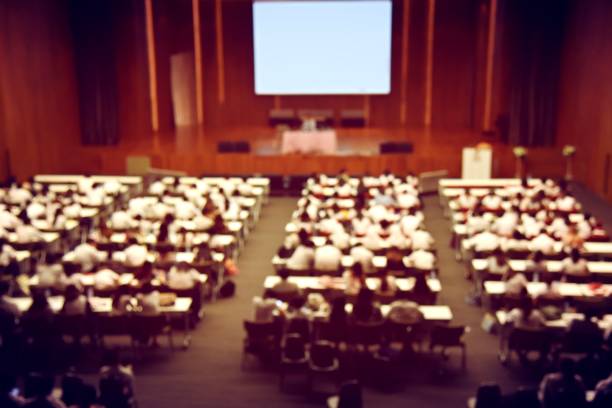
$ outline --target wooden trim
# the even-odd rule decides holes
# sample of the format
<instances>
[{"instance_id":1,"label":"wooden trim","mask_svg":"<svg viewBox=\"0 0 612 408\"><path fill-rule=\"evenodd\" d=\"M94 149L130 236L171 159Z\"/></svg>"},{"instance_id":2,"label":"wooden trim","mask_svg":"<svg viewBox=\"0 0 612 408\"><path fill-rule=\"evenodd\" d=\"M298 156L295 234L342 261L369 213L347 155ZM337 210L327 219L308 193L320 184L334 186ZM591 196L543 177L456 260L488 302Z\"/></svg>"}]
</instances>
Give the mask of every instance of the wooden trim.
<instances>
[{"instance_id":1,"label":"wooden trim","mask_svg":"<svg viewBox=\"0 0 612 408\"><path fill-rule=\"evenodd\" d=\"M407 117L407 89L409 53L409 40L410 18L410 0L403 0L402 36L401 68L401 76L400 89L401 93L400 100L400 123L405 126Z\"/></svg>"},{"instance_id":2,"label":"wooden trim","mask_svg":"<svg viewBox=\"0 0 612 408\"><path fill-rule=\"evenodd\" d=\"M274 98L274 109L280 109L281 105L281 99L280 95L275 95Z\"/></svg>"},{"instance_id":3,"label":"wooden trim","mask_svg":"<svg viewBox=\"0 0 612 408\"><path fill-rule=\"evenodd\" d=\"M215 19L216 41L216 46L218 90L218 102L222 105L225 101L225 81L224 58L224 51L223 46L224 42L223 37L223 27L222 4L222 0L215 0Z\"/></svg>"},{"instance_id":4,"label":"wooden trim","mask_svg":"<svg viewBox=\"0 0 612 408\"><path fill-rule=\"evenodd\" d=\"M364 103L363 107L364 111L364 118L366 127L368 127L370 122L370 95L364 95Z\"/></svg>"},{"instance_id":5,"label":"wooden trim","mask_svg":"<svg viewBox=\"0 0 612 408\"><path fill-rule=\"evenodd\" d=\"M194 60L195 82L196 106L196 116L198 124L202 124L204 116L203 89L202 55L201 26L200 4L200 0L192 0L193 29L194 41Z\"/></svg>"},{"instance_id":6,"label":"wooden trim","mask_svg":"<svg viewBox=\"0 0 612 408\"><path fill-rule=\"evenodd\" d=\"M151 122L152 130L156 133L159 129L158 93L157 84L156 53L155 44L153 9L152 0L144 0L145 4L146 24L147 54L148 62L149 84L150 107L151 113Z\"/></svg>"},{"instance_id":7,"label":"wooden trim","mask_svg":"<svg viewBox=\"0 0 612 408\"><path fill-rule=\"evenodd\" d=\"M496 31L497 9L497 0L490 0L489 11L488 33L487 48L485 82L484 108L483 119L483 130L487 131L491 129L492 99L493 78L494 72L494 63L495 43Z\"/></svg>"},{"instance_id":8,"label":"wooden trim","mask_svg":"<svg viewBox=\"0 0 612 408\"><path fill-rule=\"evenodd\" d=\"M427 21L426 52L425 87L424 118L424 124L426 127L431 126L432 114L433 67L434 37L435 15L435 0L428 0Z\"/></svg>"}]
</instances>

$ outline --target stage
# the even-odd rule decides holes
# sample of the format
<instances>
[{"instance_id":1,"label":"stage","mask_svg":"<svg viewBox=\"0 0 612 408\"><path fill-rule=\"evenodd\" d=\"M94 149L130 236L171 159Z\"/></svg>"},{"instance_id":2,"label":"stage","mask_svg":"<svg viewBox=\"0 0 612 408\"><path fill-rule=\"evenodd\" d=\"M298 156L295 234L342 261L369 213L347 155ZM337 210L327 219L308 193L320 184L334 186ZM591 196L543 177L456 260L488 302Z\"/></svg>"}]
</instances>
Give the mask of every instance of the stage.
<instances>
[{"instance_id":1,"label":"stage","mask_svg":"<svg viewBox=\"0 0 612 408\"><path fill-rule=\"evenodd\" d=\"M170 132L138 137L123 141L118 146L100 147L80 147L72 150L58 166L56 172L67 172L109 174L122 174L126 172L125 162L128 156L148 156L154 168L183 171L191 175L210 174L289 174L334 173L343 168L354 174L370 173L375 175L388 169L399 174L410 172L417 173L438 170L447 170L450 177L460 177L461 163L461 148L482 142L483 138L477 133L469 130L456 132L432 129L374 128L335 128L337 135L337 149L335 154L281 154L281 131L268 127L223 128L221 129L185 128ZM554 148L530 149L530 154L539 159L534 161L533 175L550 176L561 175L563 171L563 162ZM514 164L511 147L492 140L483 140L492 144L494 152L493 174L497 177L513 176ZM406 154L379 154L380 143L389 142L407 142L413 144L413 152ZM220 141L247 141L250 146L250 153L217 153L217 146Z\"/></svg>"}]
</instances>

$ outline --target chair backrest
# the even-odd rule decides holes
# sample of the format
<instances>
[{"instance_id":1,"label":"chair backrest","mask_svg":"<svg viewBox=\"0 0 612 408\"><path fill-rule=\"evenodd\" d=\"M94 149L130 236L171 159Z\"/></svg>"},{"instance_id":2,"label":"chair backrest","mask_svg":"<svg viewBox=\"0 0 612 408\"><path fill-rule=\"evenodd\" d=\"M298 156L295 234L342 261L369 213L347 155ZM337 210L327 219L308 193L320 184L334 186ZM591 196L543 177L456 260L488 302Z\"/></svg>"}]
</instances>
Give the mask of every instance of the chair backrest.
<instances>
[{"instance_id":1,"label":"chair backrest","mask_svg":"<svg viewBox=\"0 0 612 408\"><path fill-rule=\"evenodd\" d=\"M465 332L465 326L451 326L433 325L430 336L431 342L432 345L451 346L460 345L462 336Z\"/></svg>"},{"instance_id":2,"label":"chair backrest","mask_svg":"<svg viewBox=\"0 0 612 408\"><path fill-rule=\"evenodd\" d=\"M293 318L288 321L286 332L289 333L297 333L305 339L310 339L310 321L306 318Z\"/></svg>"},{"instance_id":3,"label":"chair backrest","mask_svg":"<svg viewBox=\"0 0 612 408\"><path fill-rule=\"evenodd\" d=\"M525 328L515 327L510 333L508 339L508 348L512 350L530 351L533 350L545 350L549 348L552 340L550 333L545 330Z\"/></svg>"},{"instance_id":4,"label":"chair backrest","mask_svg":"<svg viewBox=\"0 0 612 408\"><path fill-rule=\"evenodd\" d=\"M100 396L99 400L101 404L108 407L125 408L132 407L132 396L126 386L125 381L117 376L109 376L109 377L101 379L99 384Z\"/></svg>"},{"instance_id":5,"label":"chair backrest","mask_svg":"<svg viewBox=\"0 0 612 408\"><path fill-rule=\"evenodd\" d=\"M563 339L563 351L578 353L590 353L599 349L603 342L603 335L596 323L586 320L574 320L570 325Z\"/></svg>"},{"instance_id":6,"label":"chair backrest","mask_svg":"<svg viewBox=\"0 0 612 408\"><path fill-rule=\"evenodd\" d=\"M349 381L342 384L340 388L339 396L339 400L337 408L360 408L363 406L361 385L356 381Z\"/></svg>"},{"instance_id":7,"label":"chair backrest","mask_svg":"<svg viewBox=\"0 0 612 408\"><path fill-rule=\"evenodd\" d=\"M296 333L292 333L287 335L284 340L283 355L286 359L295 360L303 359L305 356L305 342L302 336Z\"/></svg>"},{"instance_id":8,"label":"chair backrest","mask_svg":"<svg viewBox=\"0 0 612 408\"><path fill-rule=\"evenodd\" d=\"M487 383L480 385L477 391L475 408L494 408L499 407L502 397L501 389L499 385L495 383Z\"/></svg>"},{"instance_id":9,"label":"chair backrest","mask_svg":"<svg viewBox=\"0 0 612 408\"><path fill-rule=\"evenodd\" d=\"M365 323L359 322L352 324L349 328L350 333L352 342L359 344L368 345L375 345L380 343L383 337L384 333L384 321L379 322L375 322Z\"/></svg>"},{"instance_id":10,"label":"chair backrest","mask_svg":"<svg viewBox=\"0 0 612 408\"><path fill-rule=\"evenodd\" d=\"M277 323L273 322L258 322L246 320L243 323L247 336L250 341L266 340L271 337L278 335L279 327Z\"/></svg>"},{"instance_id":11,"label":"chair backrest","mask_svg":"<svg viewBox=\"0 0 612 408\"><path fill-rule=\"evenodd\" d=\"M310 359L314 366L326 368L333 366L336 358L337 352L336 348L333 343L325 340L319 340L312 344L310 351Z\"/></svg>"},{"instance_id":12,"label":"chair backrest","mask_svg":"<svg viewBox=\"0 0 612 408\"><path fill-rule=\"evenodd\" d=\"M522 388L522 387L508 397L508 406L512 407L523 408L540 408L540 402L538 396L537 390L530 388Z\"/></svg>"}]
</instances>

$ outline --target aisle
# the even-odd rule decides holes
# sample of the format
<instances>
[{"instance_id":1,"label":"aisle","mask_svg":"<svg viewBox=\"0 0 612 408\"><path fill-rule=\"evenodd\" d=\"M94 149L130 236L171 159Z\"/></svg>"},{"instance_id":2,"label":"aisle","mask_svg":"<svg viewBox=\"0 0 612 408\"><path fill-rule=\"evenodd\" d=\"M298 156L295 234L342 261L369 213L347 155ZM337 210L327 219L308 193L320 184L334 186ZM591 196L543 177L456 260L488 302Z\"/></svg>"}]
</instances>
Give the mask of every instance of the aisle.
<instances>
[{"instance_id":1,"label":"aisle","mask_svg":"<svg viewBox=\"0 0 612 408\"><path fill-rule=\"evenodd\" d=\"M252 296L261 295L264 277L273 271L270 261L284 238L284 227L296 205L296 198L271 198L255 228L250 235L238 263L240 274L236 279L237 291L235 298L221 299L214 303L205 305L205 317L193 334L193 343L188 351L178 351L172 354L160 352L160 359L139 364L136 368L136 391L141 407L151 408L216 407L257 406L286 406L296 398L278 393L277 375L255 367L244 372L240 370L243 335L242 320L252 316ZM146 390L156 390L149 397Z\"/></svg>"}]
</instances>

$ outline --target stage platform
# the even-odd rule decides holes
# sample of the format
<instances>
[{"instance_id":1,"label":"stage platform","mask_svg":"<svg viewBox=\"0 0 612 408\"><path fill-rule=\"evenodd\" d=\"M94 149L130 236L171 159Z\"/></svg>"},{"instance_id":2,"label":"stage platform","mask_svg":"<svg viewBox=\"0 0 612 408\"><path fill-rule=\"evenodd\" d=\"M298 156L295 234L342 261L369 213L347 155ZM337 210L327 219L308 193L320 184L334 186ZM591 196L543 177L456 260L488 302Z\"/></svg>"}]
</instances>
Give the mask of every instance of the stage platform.
<instances>
[{"instance_id":1,"label":"stage platform","mask_svg":"<svg viewBox=\"0 0 612 408\"><path fill-rule=\"evenodd\" d=\"M448 170L450 177L460 177L461 161L461 148L483 142L481 134L471 131L450 131L430 129L372 128L337 128L338 148L336 154L281 154L281 132L271 127L243 127L239 128L213 129L190 128L122 141L118 146L75 148L62 164L60 171L67 172L107 174L123 174L126 170L125 164L127 156L149 156L153 167L187 172L191 175L208 174L287 174L334 173L343 168L354 174L372 173L376 174L388 169L399 174L410 172L417 173L436 170ZM537 155L535 174L545 176L561 175L563 171L562 161L558 153L548 149L533 149L529 153ZM484 140L492 144L494 152L494 177L509 177L514 175L514 159L511 152L511 147L492 140ZM379 154L379 144L390 141L412 143L414 152L406 154ZM217 146L220 141L248 141L252 150L248 153L217 153Z\"/></svg>"}]
</instances>

